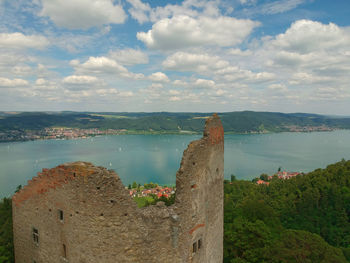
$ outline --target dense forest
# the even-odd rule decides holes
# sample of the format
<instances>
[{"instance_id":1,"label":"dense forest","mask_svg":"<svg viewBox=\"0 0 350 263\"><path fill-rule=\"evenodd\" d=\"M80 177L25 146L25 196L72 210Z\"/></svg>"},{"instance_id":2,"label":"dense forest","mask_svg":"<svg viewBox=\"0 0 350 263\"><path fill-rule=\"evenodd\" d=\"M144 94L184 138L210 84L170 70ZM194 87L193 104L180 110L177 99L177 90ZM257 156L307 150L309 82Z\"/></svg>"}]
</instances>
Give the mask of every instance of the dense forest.
<instances>
[{"instance_id":1,"label":"dense forest","mask_svg":"<svg viewBox=\"0 0 350 263\"><path fill-rule=\"evenodd\" d=\"M148 113L90 113L68 112L36 112L8 113L0 112L0 132L7 132L13 130L25 131L26 130L39 130L48 127L94 128L105 129L126 129L132 131L150 131L177 132L180 130L184 131L201 132L206 117L212 115L212 113L172 113L168 112ZM326 126L332 128L350 129L350 117L334 117L312 114L297 113L291 114L267 112L261 112L244 111L240 112L218 113L223 123L225 132L239 133L254 132L270 132L289 131L288 126L296 126L300 127L313 126Z\"/></svg>"},{"instance_id":2,"label":"dense forest","mask_svg":"<svg viewBox=\"0 0 350 263\"><path fill-rule=\"evenodd\" d=\"M4 198L0 203L0 263L10 263L14 262L13 247L12 221L12 208L11 199L9 198Z\"/></svg>"},{"instance_id":3,"label":"dense forest","mask_svg":"<svg viewBox=\"0 0 350 263\"><path fill-rule=\"evenodd\" d=\"M350 161L343 160L335 164L330 165L325 169L318 169L312 172L286 180L275 178L271 179L269 185L258 185L250 181L236 180L233 175L231 181L225 180L224 187L224 263L261 263L265 262L278 263L343 263L350 262ZM11 206L11 199L4 198L0 203L0 262L13 262L13 252Z\"/></svg>"},{"instance_id":4,"label":"dense forest","mask_svg":"<svg viewBox=\"0 0 350 263\"><path fill-rule=\"evenodd\" d=\"M343 161L330 165L325 169L318 169L310 173L286 180L275 178L271 180L269 185L259 185L246 181L238 181L233 178L232 182L225 181L224 248L224 262L236 263L251 262L304 262L316 262L333 263L350 262L350 161Z\"/></svg>"}]
</instances>

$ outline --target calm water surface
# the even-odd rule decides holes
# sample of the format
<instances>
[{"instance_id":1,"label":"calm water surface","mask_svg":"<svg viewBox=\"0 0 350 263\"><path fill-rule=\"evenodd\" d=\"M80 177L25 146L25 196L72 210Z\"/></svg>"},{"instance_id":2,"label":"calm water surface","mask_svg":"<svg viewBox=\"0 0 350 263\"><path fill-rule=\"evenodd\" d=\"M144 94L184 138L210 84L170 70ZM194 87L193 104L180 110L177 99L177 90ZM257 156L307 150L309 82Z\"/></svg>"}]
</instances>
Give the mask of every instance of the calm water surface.
<instances>
[{"instance_id":1,"label":"calm water surface","mask_svg":"<svg viewBox=\"0 0 350 263\"><path fill-rule=\"evenodd\" d=\"M68 140L44 140L24 142L6 143L0 143L0 196L7 196L13 193L17 185L24 184L43 168L52 168L62 163L82 160L116 170L125 185L136 181L141 183L150 182L156 182L162 184L174 184L176 171L179 167L183 151L190 141L201 138L197 135L120 135L118 136L105 136L86 139ZM231 173L242 179L251 179L263 173L273 174L280 166L289 171L298 171L307 172L320 167L324 168L328 164L344 159L350 159L350 131L336 131L332 132L296 133L286 133L251 135L225 135L225 177L229 178Z\"/></svg>"}]
</instances>

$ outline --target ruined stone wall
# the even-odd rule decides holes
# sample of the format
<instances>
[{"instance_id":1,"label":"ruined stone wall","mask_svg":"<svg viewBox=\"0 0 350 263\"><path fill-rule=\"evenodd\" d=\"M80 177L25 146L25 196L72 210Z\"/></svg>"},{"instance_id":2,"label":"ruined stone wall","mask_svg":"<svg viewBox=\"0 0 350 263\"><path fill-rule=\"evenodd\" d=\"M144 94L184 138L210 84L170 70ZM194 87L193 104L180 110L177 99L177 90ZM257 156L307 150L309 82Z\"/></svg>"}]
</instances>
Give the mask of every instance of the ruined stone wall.
<instances>
[{"instance_id":1,"label":"ruined stone wall","mask_svg":"<svg viewBox=\"0 0 350 263\"><path fill-rule=\"evenodd\" d=\"M182 262L223 262L223 190L224 168L224 131L220 119L215 115L207 120L203 138L200 140L192 142L185 151L183 157L176 179L177 192L176 199L176 211L179 215L181 219L180 228L181 235L180 240L182 255ZM197 246L197 252L193 254L193 246ZM198 249L198 240L200 240L201 248Z\"/></svg>"},{"instance_id":2,"label":"ruined stone wall","mask_svg":"<svg viewBox=\"0 0 350 263\"><path fill-rule=\"evenodd\" d=\"M129 195L116 173L101 167L95 167L90 163L80 162L64 164L50 170L45 169L35 177L18 193L13 196L13 216L15 257L17 263L52 263L59 262L82 263L103 262L194 262L213 263L222 262L223 244L223 130L219 117L215 116L207 120L203 138L190 144L183 157L176 181L177 191L175 204L169 207L160 204L139 209ZM33 229L38 231L38 243L33 239ZM194 253L193 243L197 245Z\"/></svg>"}]
</instances>

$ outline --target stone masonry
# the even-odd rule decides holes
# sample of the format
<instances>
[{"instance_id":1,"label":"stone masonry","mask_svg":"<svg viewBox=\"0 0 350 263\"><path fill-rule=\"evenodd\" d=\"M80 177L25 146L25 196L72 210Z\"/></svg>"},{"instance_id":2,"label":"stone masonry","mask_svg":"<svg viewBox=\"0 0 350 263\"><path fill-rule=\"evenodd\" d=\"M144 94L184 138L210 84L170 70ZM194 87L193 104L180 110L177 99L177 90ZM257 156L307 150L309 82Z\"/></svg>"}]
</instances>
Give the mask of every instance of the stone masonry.
<instances>
[{"instance_id":1,"label":"stone masonry","mask_svg":"<svg viewBox=\"0 0 350 263\"><path fill-rule=\"evenodd\" d=\"M66 163L51 169L45 169L35 177L19 192L13 196L13 223L15 254L16 263L112 263L119 262L123 263L180 262L221 263L223 259L223 188L224 156L224 131L219 117L215 114L207 120L202 140L192 141L184 152L180 167L176 175L176 199L174 204L168 207L161 202L154 206L139 208L129 195L117 174L113 171L84 162Z\"/></svg>"}]
</instances>

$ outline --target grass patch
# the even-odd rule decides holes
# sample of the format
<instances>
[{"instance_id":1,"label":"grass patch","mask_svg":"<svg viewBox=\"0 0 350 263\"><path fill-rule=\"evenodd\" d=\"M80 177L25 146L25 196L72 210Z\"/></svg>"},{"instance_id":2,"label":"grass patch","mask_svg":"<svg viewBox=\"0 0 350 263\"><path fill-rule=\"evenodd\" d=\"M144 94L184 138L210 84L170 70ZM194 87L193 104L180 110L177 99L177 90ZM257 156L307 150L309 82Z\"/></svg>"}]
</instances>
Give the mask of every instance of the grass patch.
<instances>
[{"instance_id":1,"label":"grass patch","mask_svg":"<svg viewBox=\"0 0 350 263\"><path fill-rule=\"evenodd\" d=\"M207 119L210 117L208 116L205 116L201 117L194 117L191 119Z\"/></svg>"},{"instance_id":2,"label":"grass patch","mask_svg":"<svg viewBox=\"0 0 350 263\"><path fill-rule=\"evenodd\" d=\"M91 116L95 116L102 117L106 119L129 119L131 118L127 116L117 115L112 115L96 114L90 114Z\"/></svg>"},{"instance_id":3,"label":"grass patch","mask_svg":"<svg viewBox=\"0 0 350 263\"><path fill-rule=\"evenodd\" d=\"M147 196L143 197L134 197L134 200L137 204L139 208L147 206L151 204L155 203L155 199L152 199L154 198L150 196Z\"/></svg>"}]
</instances>

